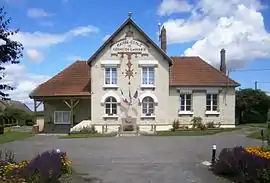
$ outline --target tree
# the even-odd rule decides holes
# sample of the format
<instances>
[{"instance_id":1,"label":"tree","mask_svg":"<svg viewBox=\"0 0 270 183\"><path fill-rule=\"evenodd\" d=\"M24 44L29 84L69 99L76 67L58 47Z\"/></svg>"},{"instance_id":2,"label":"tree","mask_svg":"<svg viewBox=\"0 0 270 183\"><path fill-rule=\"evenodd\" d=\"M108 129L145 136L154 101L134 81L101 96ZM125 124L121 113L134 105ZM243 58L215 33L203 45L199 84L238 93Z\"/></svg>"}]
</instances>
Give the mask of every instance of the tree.
<instances>
[{"instance_id":1,"label":"tree","mask_svg":"<svg viewBox=\"0 0 270 183\"><path fill-rule=\"evenodd\" d=\"M241 89L237 91L236 92L236 113L240 123L251 123L266 122L268 109L270 108L270 97L264 92L260 90L256 90L249 88L245 88L247 89Z\"/></svg>"},{"instance_id":2,"label":"tree","mask_svg":"<svg viewBox=\"0 0 270 183\"><path fill-rule=\"evenodd\" d=\"M20 43L16 41L11 40L10 37L18 33L19 29L15 30L9 29L9 25L11 20L10 16L9 18L6 17L7 13L5 12L3 7L1 8L0 9L0 70L2 74L5 69L6 68L2 65L8 63L13 64L17 64L19 63L19 59L24 55L22 53L23 49L23 45ZM15 87L9 85L9 84L4 83L0 83L0 97L3 99L9 99L9 94L6 93L7 90L13 90L14 88ZM1 80L3 79L5 75L3 73L0 77L0 81Z\"/></svg>"}]
</instances>

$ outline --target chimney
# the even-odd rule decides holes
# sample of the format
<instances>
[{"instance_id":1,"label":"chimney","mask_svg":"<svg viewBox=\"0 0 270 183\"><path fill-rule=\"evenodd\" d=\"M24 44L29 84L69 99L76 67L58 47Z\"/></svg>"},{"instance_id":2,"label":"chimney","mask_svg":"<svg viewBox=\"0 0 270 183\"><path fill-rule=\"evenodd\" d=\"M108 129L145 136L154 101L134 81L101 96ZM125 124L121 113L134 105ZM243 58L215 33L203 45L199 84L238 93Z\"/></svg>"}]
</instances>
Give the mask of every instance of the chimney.
<instances>
[{"instance_id":1,"label":"chimney","mask_svg":"<svg viewBox=\"0 0 270 183\"><path fill-rule=\"evenodd\" d=\"M227 72L226 67L226 62L225 53L225 49L221 49L220 54L220 71L223 72L226 76L226 70Z\"/></svg>"},{"instance_id":2,"label":"chimney","mask_svg":"<svg viewBox=\"0 0 270 183\"><path fill-rule=\"evenodd\" d=\"M164 26L163 26L161 30L160 36L161 44L161 48L166 54L167 48L167 43L166 30Z\"/></svg>"}]
</instances>

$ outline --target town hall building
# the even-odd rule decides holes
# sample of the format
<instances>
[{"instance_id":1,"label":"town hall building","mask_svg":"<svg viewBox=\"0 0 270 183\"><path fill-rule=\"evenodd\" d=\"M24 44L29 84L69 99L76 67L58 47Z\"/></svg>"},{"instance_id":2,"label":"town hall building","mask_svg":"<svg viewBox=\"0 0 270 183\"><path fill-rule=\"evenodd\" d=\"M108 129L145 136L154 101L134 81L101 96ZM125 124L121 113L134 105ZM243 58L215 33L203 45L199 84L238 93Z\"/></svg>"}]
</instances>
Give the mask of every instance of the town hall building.
<instances>
[{"instance_id":1,"label":"town hall building","mask_svg":"<svg viewBox=\"0 0 270 183\"><path fill-rule=\"evenodd\" d=\"M221 49L220 55L220 69L216 69L201 58L197 56L188 57L184 56L167 56L166 28L162 27L160 34L160 47L148 37L146 33L129 17L87 61L76 61L53 77L40 85L30 94L30 98L34 99L35 109L42 103L44 107L44 132L68 132L79 127L94 125L99 132L125 131L133 131L137 130L149 132L155 130L168 130L172 128L172 122L178 119L181 125L191 125L192 117L201 117L203 123L213 122L220 123L222 127L235 127L235 87L240 85L226 75L225 49Z\"/></svg>"}]
</instances>

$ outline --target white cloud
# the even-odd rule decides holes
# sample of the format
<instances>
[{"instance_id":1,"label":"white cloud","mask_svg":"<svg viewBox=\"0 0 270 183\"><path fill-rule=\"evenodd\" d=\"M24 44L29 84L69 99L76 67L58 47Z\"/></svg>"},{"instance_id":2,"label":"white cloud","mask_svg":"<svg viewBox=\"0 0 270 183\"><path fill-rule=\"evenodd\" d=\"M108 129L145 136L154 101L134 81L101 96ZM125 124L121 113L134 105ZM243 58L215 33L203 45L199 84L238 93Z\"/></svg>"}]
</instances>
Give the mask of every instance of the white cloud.
<instances>
[{"instance_id":1,"label":"white cloud","mask_svg":"<svg viewBox=\"0 0 270 183\"><path fill-rule=\"evenodd\" d=\"M46 17L52 16L54 14L51 14L42 9L36 8L30 8L29 10L28 8L27 16L31 18L35 18Z\"/></svg>"},{"instance_id":2,"label":"white cloud","mask_svg":"<svg viewBox=\"0 0 270 183\"><path fill-rule=\"evenodd\" d=\"M9 93L12 100L17 100L22 102L26 104L32 109L33 109L33 102L29 97L30 92L32 92L37 86L50 78L49 76L43 75L38 75L30 73L27 72L27 68L24 65L20 64L9 64L5 65L6 70L3 72L5 72L5 76L3 80L0 81L3 83L8 84L15 87L15 90L9 91L6 92Z\"/></svg>"},{"instance_id":3,"label":"white cloud","mask_svg":"<svg viewBox=\"0 0 270 183\"><path fill-rule=\"evenodd\" d=\"M97 27L90 25L86 26L82 26L75 28L68 32L68 35L65 36L86 36L90 33L95 33L99 31L99 29Z\"/></svg>"},{"instance_id":4,"label":"white cloud","mask_svg":"<svg viewBox=\"0 0 270 183\"><path fill-rule=\"evenodd\" d=\"M187 21L183 19L171 19L164 23L164 25L167 31L167 36L169 44L170 43L181 43L193 41L201 38L208 32L215 27L211 20L207 19L192 21Z\"/></svg>"},{"instance_id":5,"label":"white cloud","mask_svg":"<svg viewBox=\"0 0 270 183\"><path fill-rule=\"evenodd\" d=\"M11 39L21 42L24 46L25 50L25 55L30 59L34 61L41 61L45 58L41 51L44 49L48 50L47 49L54 45L62 43L68 41L68 40L78 36L87 36L88 34L95 33L99 31L97 27L91 26L82 26L73 29L64 33L54 34L42 32L33 32L35 33L27 32L20 32L12 36L11 35ZM13 100L18 100L25 103L33 110L33 100L29 99L29 95L37 86L50 78L49 76L30 73L27 70L25 66L20 64L17 65L11 64L5 65L6 69L4 72L6 77L0 82L4 83L9 84L16 87L16 89L12 91L8 91L8 92Z\"/></svg>"},{"instance_id":6,"label":"white cloud","mask_svg":"<svg viewBox=\"0 0 270 183\"><path fill-rule=\"evenodd\" d=\"M32 61L36 62L40 62L44 60L44 57L42 53L35 49L27 49L26 52L26 54L29 60Z\"/></svg>"},{"instance_id":7,"label":"white cloud","mask_svg":"<svg viewBox=\"0 0 270 183\"><path fill-rule=\"evenodd\" d=\"M100 30L96 27L89 25L87 26L83 26L75 28L67 32L62 33L58 34L54 34L42 32L33 32L35 33L29 32L19 32L11 38L20 42L25 46L23 47L32 48L40 48L49 47L66 41L71 38L78 36L85 36L90 34L91 33L95 33L99 31Z\"/></svg>"},{"instance_id":8,"label":"white cloud","mask_svg":"<svg viewBox=\"0 0 270 183\"><path fill-rule=\"evenodd\" d=\"M103 42L107 41L108 38L110 38L111 34L106 34L108 35L105 35L102 39Z\"/></svg>"},{"instance_id":9,"label":"white cloud","mask_svg":"<svg viewBox=\"0 0 270 183\"><path fill-rule=\"evenodd\" d=\"M189 12L191 10L192 6L187 1L183 0L162 0L162 1L158 8L158 15L162 16L166 15L170 15L174 13L185 12Z\"/></svg>"},{"instance_id":10,"label":"white cloud","mask_svg":"<svg viewBox=\"0 0 270 183\"><path fill-rule=\"evenodd\" d=\"M44 60L44 55L41 51L45 48L48 48L55 45L68 41L68 40L78 36L86 36L92 33L96 33L100 30L96 27L89 25L87 26L82 26L78 27L66 32L58 34L54 34L42 32L33 32L35 33L27 32L19 32L11 37L11 39L18 41L23 44L24 47L26 51L27 58L33 61L38 61L40 62Z\"/></svg>"},{"instance_id":11,"label":"white cloud","mask_svg":"<svg viewBox=\"0 0 270 183\"><path fill-rule=\"evenodd\" d=\"M168 44L177 43L181 43L195 41L195 42L191 47L184 51L184 55L190 56L199 55L207 61L215 66L219 65L219 52L221 48L225 48L228 65L232 68L245 66L249 61L260 58L270 57L270 33L266 31L264 23L264 18L261 12L267 7L261 4L259 0L248 0L244 1L238 0L221 0L217 1L213 0L201 0L192 8L190 16L186 19L169 19L164 24L167 30Z\"/></svg>"}]
</instances>

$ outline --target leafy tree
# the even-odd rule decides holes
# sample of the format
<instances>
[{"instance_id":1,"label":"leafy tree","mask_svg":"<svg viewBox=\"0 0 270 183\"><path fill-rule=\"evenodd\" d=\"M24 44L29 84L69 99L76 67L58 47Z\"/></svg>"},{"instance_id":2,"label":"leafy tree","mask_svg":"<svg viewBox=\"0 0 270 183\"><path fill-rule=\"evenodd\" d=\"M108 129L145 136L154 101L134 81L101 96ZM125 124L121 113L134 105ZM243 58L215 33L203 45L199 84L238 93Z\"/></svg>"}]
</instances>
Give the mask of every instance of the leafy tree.
<instances>
[{"instance_id":1,"label":"leafy tree","mask_svg":"<svg viewBox=\"0 0 270 183\"><path fill-rule=\"evenodd\" d=\"M270 97L264 92L260 90L256 90L249 88L245 88L247 89L241 89L237 91L236 92L236 113L240 123L259 123L266 122L268 109L270 108Z\"/></svg>"},{"instance_id":2,"label":"leafy tree","mask_svg":"<svg viewBox=\"0 0 270 183\"><path fill-rule=\"evenodd\" d=\"M34 115L23 110L15 108L10 107L6 107L8 108L2 109L0 111L0 118L5 121L6 120L16 120L22 123L19 124L21 125L25 125L25 122L29 120L30 121L32 121L34 119Z\"/></svg>"},{"instance_id":3,"label":"leafy tree","mask_svg":"<svg viewBox=\"0 0 270 183\"><path fill-rule=\"evenodd\" d=\"M14 64L18 64L19 60L22 56L23 46L22 44L16 41L11 40L10 37L18 33L19 29L15 30L9 29L9 25L11 20L11 17L7 18L7 13L5 12L3 7L1 8L0 9L0 68L1 74L5 69L6 68L2 65L9 63ZM8 97L9 95L5 92L8 90L12 90L15 88L8 84L0 83L0 98L5 99L9 99ZM0 75L0 80L2 80L4 76L4 74Z\"/></svg>"}]
</instances>

